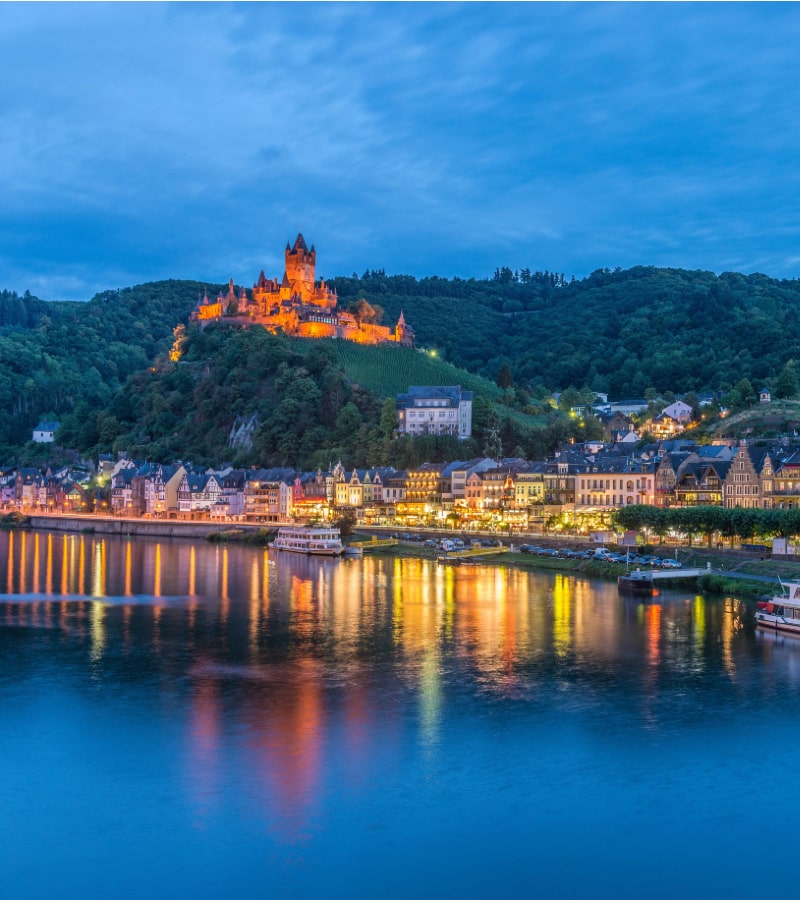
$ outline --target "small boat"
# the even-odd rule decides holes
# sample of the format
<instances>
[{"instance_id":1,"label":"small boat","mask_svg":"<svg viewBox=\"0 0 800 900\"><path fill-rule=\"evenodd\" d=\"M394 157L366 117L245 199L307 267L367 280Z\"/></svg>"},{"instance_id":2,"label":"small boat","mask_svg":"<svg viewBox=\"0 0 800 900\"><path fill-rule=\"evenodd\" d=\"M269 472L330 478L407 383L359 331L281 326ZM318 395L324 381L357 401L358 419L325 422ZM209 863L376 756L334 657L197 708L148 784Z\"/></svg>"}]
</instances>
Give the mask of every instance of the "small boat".
<instances>
[{"instance_id":1,"label":"small boat","mask_svg":"<svg viewBox=\"0 0 800 900\"><path fill-rule=\"evenodd\" d=\"M277 536L270 545L273 549L312 555L340 556L344 550L339 529L331 527L287 527L280 528Z\"/></svg>"},{"instance_id":2,"label":"small boat","mask_svg":"<svg viewBox=\"0 0 800 900\"><path fill-rule=\"evenodd\" d=\"M634 571L618 577L618 591L652 596L654 592L654 583L650 573L638 569Z\"/></svg>"},{"instance_id":3,"label":"small boat","mask_svg":"<svg viewBox=\"0 0 800 900\"><path fill-rule=\"evenodd\" d=\"M437 563L447 565L460 565L462 561L459 557L450 556L446 553L437 556Z\"/></svg>"},{"instance_id":4,"label":"small boat","mask_svg":"<svg viewBox=\"0 0 800 900\"><path fill-rule=\"evenodd\" d=\"M758 603L758 609L755 615L756 626L768 629L790 633L800 634L800 583L788 583L783 585L787 592L785 595L774 596L771 601Z\"/></svg>"}]
</instances>

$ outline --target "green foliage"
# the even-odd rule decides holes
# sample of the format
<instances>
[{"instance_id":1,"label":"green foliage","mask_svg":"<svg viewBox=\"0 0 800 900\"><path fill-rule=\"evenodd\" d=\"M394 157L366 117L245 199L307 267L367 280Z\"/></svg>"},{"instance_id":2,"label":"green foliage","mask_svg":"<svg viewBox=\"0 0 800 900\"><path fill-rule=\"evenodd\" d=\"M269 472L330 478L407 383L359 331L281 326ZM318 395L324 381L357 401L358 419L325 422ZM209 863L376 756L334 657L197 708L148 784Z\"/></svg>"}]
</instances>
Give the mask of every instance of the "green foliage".
<instances>
[{"instance_id":1,"label":"green foliage","mask_svg":"<svg viewBox=\"0 0 800 900\"><path fill-rule=\"evenodd\" d=\"M777 378L775 384L774 392L777 399L793 399L798 393L798 380L793 360L789 361L783 368Z\"/></svg>"},{"instance_id":2,"label":"green foliage","mask_svg":"<svg viewBox=\"0 0 800 900\"><path fill-rule=\"evenodd\" d=\"M98 430L97 416L127 379L146 367L170 346L175 323L186 320L203 286L191 281L165 281L99 294L87 303L46 303L28 295L21 298L6 291L0 293L0 454L18 455L39 419L48 414L61 421L64 429L57 436L59 443L85 447ZM106 426L106 435L113 433L113 422Z\"/></svg>"},{"instance_id":3,"label":"green foliage","mask_svg":"<svg viewBox=\"0 0 800 900\"><path fill-rule=\"evenodd\" d=\"M747 541L753 538L768 539L775 536L792 537L800 535L800 509L784 509L724 508L717 506L677 507L665 508L636 504L620 508L613 515L613 522L617 527L628 530L649 531L663 537L669 530L688 535L702 535L710 542L715 533L727 538L737 538L741 541Z\"/></svg>"},{"instance_id":4,"label":"green foliage","mask_svg":"<svg viewBox=\"0 0 800 900\"><path fill-rule=\"evenodd\" d=\"M51 303L5 291L0 293L0 455L18 455L44 411L52 412L62 423L57 442L79 449L148 448L185 455L202 447L206 458L223 449L234 417L258 411L262 424L257 447L275 461L342 453L364 460L388 459L387 428L379 403L416 384L459 384L475 393L474 437L479 448L486 440L487 409L497 410L504 454L521 447L529 455L542 456L562 440L582 440L598 432L594 421L564 418L547 406L548 391L579 385L582 402L590 389L617 396L662 396L728 388L727 404L741 410L757 404L754 386L773 385L776 398L797 396L799 386L792 361L800 338L800 280L774 280L764 276L638 267L625 271L598 270L579 282L555 273L499 268L491 279L390 276L379 270L333 281L343 306L350 304L360 317L394 323L402 310L428 353L390 346L370 347L343 341L285 341L267 346L252 337L239 344L213 335L213 326L171 370L165 356L205 284L167 280L101 293L86 303ZM352 401L362 417L354 431L337 422L342 409ZM260 372L267 380L259 385L252 373ZM280 363L289 366L279 381Z\"/></svg>"},{"instance_id":5,"label":"green foliage","mask_svg":"<svg viewBox=\"0 0 800 900\"><path fill-rule=\"evenodd\" d=\"M331 349L337 361L353 383L384 398L393 397L408 390L411 385L460 385L465 389L498 401L502 399L502 391L493 381L473 374L457 367L428 352L388 344L380 345L363 345L348 341L323 341L308 339L292 339L291 346L294 351L303 355L320 352L321 345Z\"/></svg>"},{"instance_id":6,"label":"green foliage","mask_svg":"<svg viewBox=\"0 0 800 900\"><path fill-rule=\"evenodd\" d=\"M503 266L490 281L389 276L382 272L366 272L362 278L334 279L340 298L376 300L385 308L387 321L395 321L401 309L415 329L418 344L443 348L449 361L493 380L506 361L514 372L515 383L546 384L551 390L581 384L617 397L642 395L650 387L659 393L716 390L745 378L758 385L775 377L795 354L800 337L800 320L795 313L800 302L800 281L749 275L643 267L615 271L600 269L585 279L569 282L552 273L515 273Z\"/></svg>"}]
</instances>

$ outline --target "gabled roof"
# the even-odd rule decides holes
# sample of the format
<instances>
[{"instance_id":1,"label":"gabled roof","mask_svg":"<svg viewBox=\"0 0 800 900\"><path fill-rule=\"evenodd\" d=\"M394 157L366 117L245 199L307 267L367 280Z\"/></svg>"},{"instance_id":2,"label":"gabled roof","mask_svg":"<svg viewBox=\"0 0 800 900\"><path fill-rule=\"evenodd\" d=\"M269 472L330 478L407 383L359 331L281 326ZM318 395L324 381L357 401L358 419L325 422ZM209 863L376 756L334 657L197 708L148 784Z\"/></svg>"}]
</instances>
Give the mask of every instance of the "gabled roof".
<instances>
[{"instance_id":1,"label":"gabled roof","mask_svg":"<svg viewBox=\"0 0 800 900\"><path fill-rule=\"evenodd\" d=\"M455 406L464 401L471 401L473 397L473 392L463 390L459 384L455 386L410 386L407 392L397 395L397 404L402 407L413 405L414 401L423 400L445 399Z\"/></svg>"},{"instance_id":2,"label":"gabled roof","mask_svg":"<svg viewBox=\"0 0 800 900\"><path fill-rule=\"evenodd\" d=\"M260 468L262 469L251 470L246 473L247 482L255 481L260 482L284 482L288 484L293 484L296 473L294 469L286 468Z\"/></svg>"}]
</instances>

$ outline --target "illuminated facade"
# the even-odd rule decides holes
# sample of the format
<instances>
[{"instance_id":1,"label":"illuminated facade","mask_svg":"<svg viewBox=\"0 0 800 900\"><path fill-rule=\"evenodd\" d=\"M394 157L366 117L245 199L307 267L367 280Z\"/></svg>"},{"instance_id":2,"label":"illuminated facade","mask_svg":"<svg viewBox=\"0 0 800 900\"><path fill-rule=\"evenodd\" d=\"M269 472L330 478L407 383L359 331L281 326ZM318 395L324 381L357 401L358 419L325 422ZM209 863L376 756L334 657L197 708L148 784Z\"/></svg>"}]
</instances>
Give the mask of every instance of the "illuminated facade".
<instances>
[{"instance_id":1,"label":"illuminated facade","mask_svg":"<svg viewBox=\"0 0 800 900\"><path fill-rule=\"evenodd\" d=\"M282 279L268 279L262 270L249 295L243 287L237 294L231 278L226 296L221 293L213 302L205 295L192 314L192 320L204 323L221 320L241 325L259 324L274 333L282 332L294 336L310 338L340 338L364 344L394 343L408 347L414 347L414 331L406 322L402 311L395 328L377 324L367 312L359 316L339 308L337 293L323 280L315 281L316 250L313 245L309 249L301 233L292 245L287 243L285 250L285 269Z\"/></svg>"},{"instance_id":2,"label":"illuminated facade","mask_svg":"<svg viewBox=\"0 0 800 900\"><path fill-rule=\"evenodd\" d=\"M473 393L462 389L460 385L455 386L411 386L407 393L397 395L397 410L398 434L449 434L464 440L471 436L472 420L472 405Z\"/></svg>"}]
</instances>

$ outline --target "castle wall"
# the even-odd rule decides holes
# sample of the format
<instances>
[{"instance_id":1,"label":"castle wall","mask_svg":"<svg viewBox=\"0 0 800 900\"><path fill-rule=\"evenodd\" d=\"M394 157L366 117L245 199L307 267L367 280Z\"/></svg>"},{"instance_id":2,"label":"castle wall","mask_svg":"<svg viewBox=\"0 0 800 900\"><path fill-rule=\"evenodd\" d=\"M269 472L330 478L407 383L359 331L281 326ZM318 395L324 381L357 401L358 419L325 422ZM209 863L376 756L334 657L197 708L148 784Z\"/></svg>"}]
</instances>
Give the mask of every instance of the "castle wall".
<instances>
[{"instance_id":1,"label":"castle wall","mask_svg":"<svg viewBox=\"0 0 800 900\"><path fill-rule=\"evenodd\" d=\"M315 249L308 250L302 235L298 235L293 248L287 245L285 253L286 268L283 280L265 278L263 271L253 288L250 301L244 291L237 298L231 279L227 299L220 296L214 303L206 300L195 309L191 318L204 322L219 319L225 314L228 322L239 324L258 324L273 332L282 331L287 334L314 338L337 337L362 344L398 343L405 346L413 347L413 331L406 325L402 313L396 329L386 326L361 323L349 313L338 308L338 299L325 282L315 283ZM318 317L326 318L330 321L317 321ZM230 308L222 309L226 302Z\"/></svg>"}]
</instances>

